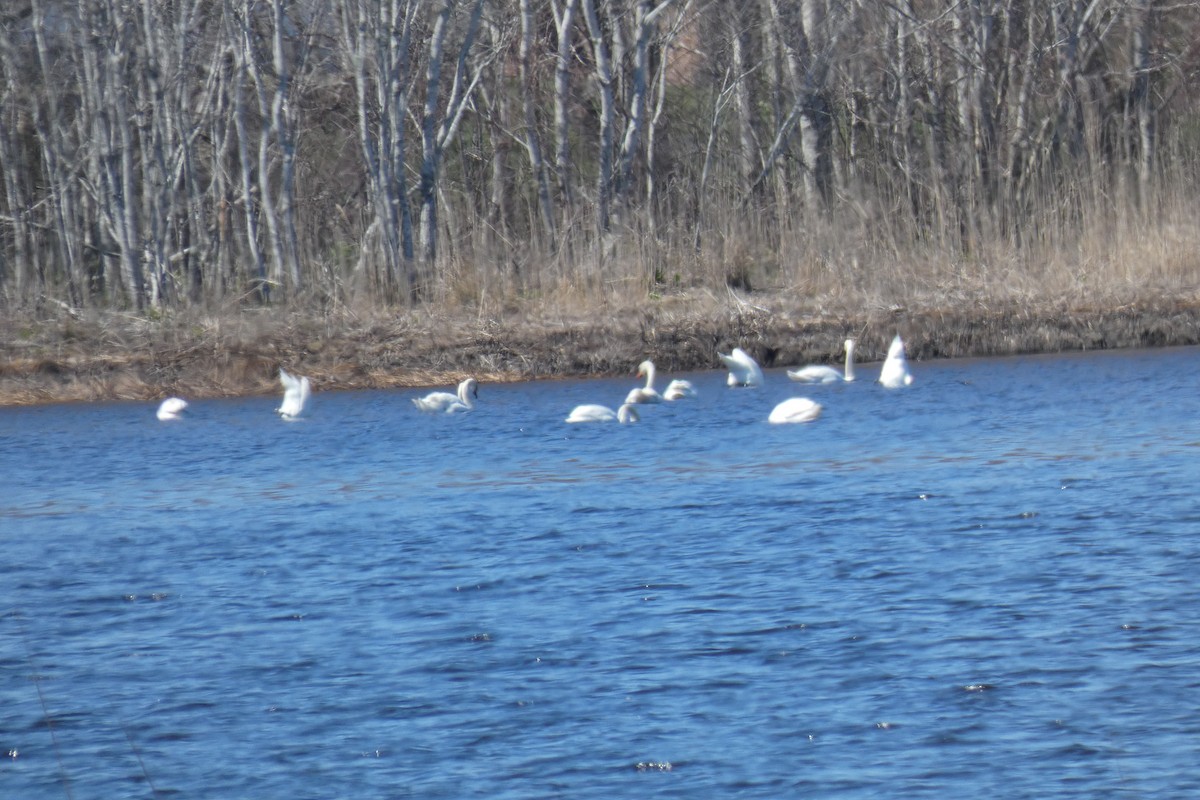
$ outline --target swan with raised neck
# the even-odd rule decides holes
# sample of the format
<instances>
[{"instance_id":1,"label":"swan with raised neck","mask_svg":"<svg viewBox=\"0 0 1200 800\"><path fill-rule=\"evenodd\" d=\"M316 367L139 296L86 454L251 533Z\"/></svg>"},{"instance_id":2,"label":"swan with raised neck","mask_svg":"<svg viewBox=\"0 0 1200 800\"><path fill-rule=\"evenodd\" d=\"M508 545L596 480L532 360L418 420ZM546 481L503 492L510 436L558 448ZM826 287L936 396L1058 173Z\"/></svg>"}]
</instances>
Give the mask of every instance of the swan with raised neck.
<instances>
[{"instance_id":1,"label":"swan with raised neck","mask_svg":"<svg viewBox=\"0 0 1200 800\"><path fill-rule=\"evenodd\" d=\"M854 352L857 340L848 337L844 342L845 352L845 360L844 373L829 365L811 365L795 370L788 370L787 374L792 381L810 383L832 383L841 381L850 382L855 380L855 369Z\"/></svg>"}]
</instances>

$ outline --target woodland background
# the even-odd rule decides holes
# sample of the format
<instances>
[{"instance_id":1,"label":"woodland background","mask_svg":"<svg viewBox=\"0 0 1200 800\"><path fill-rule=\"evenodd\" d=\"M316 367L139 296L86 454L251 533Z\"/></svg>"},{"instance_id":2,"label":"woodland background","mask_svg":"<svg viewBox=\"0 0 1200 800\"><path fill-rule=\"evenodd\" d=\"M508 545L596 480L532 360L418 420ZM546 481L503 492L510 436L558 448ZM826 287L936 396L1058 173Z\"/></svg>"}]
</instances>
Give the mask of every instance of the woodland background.
<instances>
[{"instance_id":1,"label":"woodland background","mask_svg":"<svg viewBox=\"0 0 1200 800\"><path fill-rule=\"evenodd\" d=\"M1200 129L1200 3L1150 0L9 0L0 13L0 307L112 308L146 316L182 308L225 310L264 305L294 309L510 308L547 301L640 303L677 292L769 289L794 295L798 308L836 301L876 305L1000 304L1195 292L1197 274Z\"/></svg>"}]
</instances>

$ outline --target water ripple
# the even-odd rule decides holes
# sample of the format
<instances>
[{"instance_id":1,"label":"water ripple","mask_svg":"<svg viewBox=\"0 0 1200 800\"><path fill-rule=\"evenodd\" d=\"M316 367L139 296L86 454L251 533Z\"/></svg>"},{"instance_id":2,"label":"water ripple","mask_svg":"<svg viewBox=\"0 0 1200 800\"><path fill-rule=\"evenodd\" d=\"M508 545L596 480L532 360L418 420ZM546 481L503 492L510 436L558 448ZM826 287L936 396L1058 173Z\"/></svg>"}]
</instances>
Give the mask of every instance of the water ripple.
<instances>
[{"instance_id":1,"label":"water ripple","mask_svg":"<svg viewBox=\"0 0 1200 800\"><path fill-rule=\"evenodd\" d=\"M477 413L449 420L417 417L403 392L321 396L308 425L279 427L267 398L213 402L186 425L161 427L141 404L0 411L0 468L9 479L0 502L0 670L13 678L0 688L0 784L14 797L117 796L533 798L840 796L845 798L1196 796L1200 787L1193 763L1200 708L1195 479L1200 395L1154 377L1189 370L1196 350L924 364L911 391L888 393L865 381L828 393L826 416L799 432L766 425L767 411L790 390L777 373L760 392L727 391L719 373L690 376L702 391L694 403L647 409L639 425L577 430L561 424L565 408L626 391L620 380L486 387ZM1124 402L1078 409L1077 386Z\"/></svg>"}]
</instances>

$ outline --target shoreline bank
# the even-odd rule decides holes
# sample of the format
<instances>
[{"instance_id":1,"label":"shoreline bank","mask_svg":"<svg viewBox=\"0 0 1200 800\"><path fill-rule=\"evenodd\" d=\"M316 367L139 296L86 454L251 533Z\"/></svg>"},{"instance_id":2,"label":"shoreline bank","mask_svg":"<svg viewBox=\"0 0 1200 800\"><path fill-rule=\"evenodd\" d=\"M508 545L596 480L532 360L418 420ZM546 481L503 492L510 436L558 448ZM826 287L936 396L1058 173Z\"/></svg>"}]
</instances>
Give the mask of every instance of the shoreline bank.
<instances>
[{"instance_id":1,"label":"shoreline bank","mask_svg":"<svg viewBox=\"0 0 1200 800\"><path fill-rule=\"evenodd\" d=\"M766 368L841 362L842 341L851 335L859 340L857 355L862 363L881 361L894 334L903 335L910 360L1193 345L1200 344L1200 301L1167 299L1157 301L1090 308L879 309L857 314L796 314L759 304L744 303L705 313L681 313L660 309L612 312L607 318L523 317L509 321L427 315L332 319L254 312L233 317L150 320L123 315L8 319L0 329L0 406L92 401L151 400L177 394L192 399L277 393L279 367L311 377L315 391L398 388L450 385L468 374L485 383L573 377L632 375L641 359L650 358L666 373L719 368L717 354L741 345Z\"/></svg>"}]
</instances>

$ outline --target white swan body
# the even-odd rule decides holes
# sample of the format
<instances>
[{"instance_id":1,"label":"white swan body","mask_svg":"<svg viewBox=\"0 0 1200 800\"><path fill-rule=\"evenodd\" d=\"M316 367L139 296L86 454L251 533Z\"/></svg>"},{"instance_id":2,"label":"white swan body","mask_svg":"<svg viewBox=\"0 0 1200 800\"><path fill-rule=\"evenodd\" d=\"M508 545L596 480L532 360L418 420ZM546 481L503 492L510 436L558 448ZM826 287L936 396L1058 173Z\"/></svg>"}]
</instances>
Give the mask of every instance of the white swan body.
<instances>
[{"instance_id":1,"label":"white swan body","mask_svg":"<svg viewBox=\"0 0 1200 800\"><path fill-rule=\"evenodd\" d=\"M412 402L421 411L433 413L453 413L473 410L475 406L473 401L478 395L478 384L474 378L468 378L459 383L456 393L441 391L429 393L424 398L413 398Z\"/></svg>"},{"instance_id":2,"label":"white swan body","mask_svg":"<svg viewBox=\"0 0 1200 800\"><path fill-rule=\"evenodd\" d=\"M188 407L188 403L180 397L171 397L163 400L156 412L157 419L164 421L180 419L184 410Z\"/></svg>"},{"instance_id":3,"label":"white swan body","mask_svg":"<svg viewBox=\"0 0 1200 800\"><path fill-rule=\"evenodd\" d=\"M663 398L653 386L656 375L656 369L651 360L645 360L638 366L637 376L646 376L646 385L630 391L625 400L625 404L638 404L659 403Z\"/></svg>"},{"instance_id":4,"label":"white swan body","mask_svg":"<svg viewBox=\"0 0 1200 800\"><path fill-rule=\"evenodd\" d=\"M575 407L564 422L571 423L598 422L606 422L615 420L623 424L633 423L640 420L633 404L625 403L615 412L610 408L596 404L586 404Z\"/></svg>"},{"instance_id":5,"label":"white swan body","mask_svg":"<svg viewBox=\"0 0 1200 800\"><path fill-rule=\"evenodd\" d=\"M309 399L311 392L311 385L308 377L300 376L293 376L281 368L280 373L281 384L284 388L284 396L281 405L276 411L284 420L292 420L301 416Z\"/></svg>"},{"instance_id":6,"label":"white swan body","mask_svg":"<svg viewBox=\"0 0 1200 800\"><path fill-rule=\"evenodd\" d=\"M811 365L795 370L788 370L787 374L792 381L810 383L831 383L844 381L850 382L855 380L854 350L856 342L854 338L847 338L845 342L845 373L839 372L836 368L825 365Z\"/></svg>"},{"instance_id":7,"label":"white swan body","mask_svg":"<svg viewBox=\"0 0 1200 800\"><path fill-rule=\"evenodd\" d=\"M747 353L740 348L734 348L731 354L727 355L718 353L719 357L729 371L727 384L732 387L755 387L760 386L764 383L763 373L756 361Z\"/></svg>"},{"instance_id":8,"label":"white swan body","mask_svg":"<svg viewBox=\"0 0 1200 800\"><path fill-rule=\"evenodd\" d=\"M670 382L662 394L663 400L672 401L688 397L694 397L697 393L693 385L690 381L681 379L675 379Z\"/></svg>"},{"instance_id":9,"label":"white swan body","mask_svg":"<svg viewBox=\"0 0 1200 800\"><path fill-rule=\"evenodd\" d=\"M887 357L882 367L878 381L886 388L898 388L909 385L914 381L907 363L904 344L898 333L891 343Z\"/></svg>"},{"instance_id":10,"label":"white swan body","mask_svg":"<svg viewBox=\"0 0 1200 800\"><path fill-rule=\"evenodd\" d=\"M821 405L808 398L800 397L794 397L779 403L769 415L768 422L773 424L796 423L804 423L813 421L820 416L822 409Z\"/></svg>"}]
</instances>

